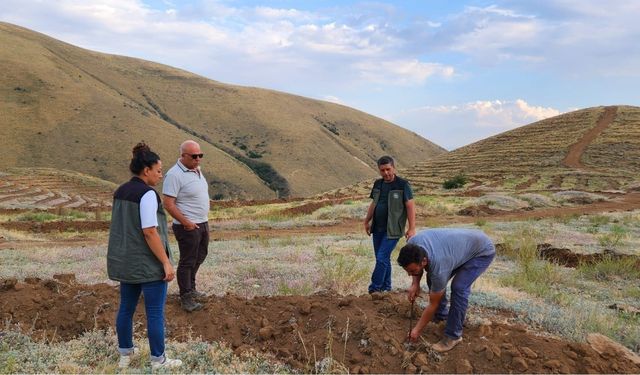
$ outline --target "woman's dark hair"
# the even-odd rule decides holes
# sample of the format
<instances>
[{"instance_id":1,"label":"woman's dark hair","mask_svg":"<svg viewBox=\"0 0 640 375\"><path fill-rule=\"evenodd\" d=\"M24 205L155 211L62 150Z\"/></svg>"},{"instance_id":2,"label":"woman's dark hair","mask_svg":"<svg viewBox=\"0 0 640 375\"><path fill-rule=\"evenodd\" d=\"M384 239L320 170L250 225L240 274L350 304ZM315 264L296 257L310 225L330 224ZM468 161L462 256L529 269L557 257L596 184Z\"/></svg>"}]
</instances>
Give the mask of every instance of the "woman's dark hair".
<instances>
[{"instance_id":1,"label":"woman's dark hair","mask_svg":"<svg viewBox=\"0 0 640 375\"><path fill-rule=\"evenodd\" d=\"M151 167L156 164L160 161L160 157L154 152L143 141L135 145L132 152L133 156L130 163L129 169L133 174L138 175L143 171L145 167Z\"/></svg>"},{"instance_id":2,"label":"woman's dark hair","mask_svg":"<svg viewBox=\"0 0 640 375\"><path fill-rule=\"evenodd\" d=\"M400 266L404 268L411 263L421 264L423 259L427 258L425 252L420 246L413 244L407 244L401 248L398 256L397 261Z\"/></svg>"}]
</instances>

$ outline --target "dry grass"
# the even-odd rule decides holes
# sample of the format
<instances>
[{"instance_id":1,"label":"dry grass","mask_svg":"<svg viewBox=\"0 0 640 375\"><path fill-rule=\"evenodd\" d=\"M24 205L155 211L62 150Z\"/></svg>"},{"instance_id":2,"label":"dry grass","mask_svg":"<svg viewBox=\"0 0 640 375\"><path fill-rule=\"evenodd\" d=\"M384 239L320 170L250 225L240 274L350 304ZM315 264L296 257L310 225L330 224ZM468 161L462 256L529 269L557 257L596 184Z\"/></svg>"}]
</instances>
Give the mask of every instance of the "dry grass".
<instances>
[{"instance_id":1,"label":"dry grass","mask_svg":"<svg viewBox=\"0 0 640 375\"><path fill-rule=\"evenodd\" d=\"M375 177L375 159L384 154L392 154L404 167L445 152L442 148L386 121L344 106L264 89L228 85L160 64L119 56L91 52L3 22L0 27L1 58L4 72L0 79L7 110L2 114L4 126L0 129L0 168L22 165L86 171L99 178L118 183L129 178L127 167L131 149L135 142L144 139L160 154L168 168L178 156L178 146L185 139L194 138L200 142L205 156L203 168L211 184L211 195L225 198L234 197L269 199L281 195L307 196ZM131 140L131 144L122 144L123 139Z\"/></svg>"}]
</instances>

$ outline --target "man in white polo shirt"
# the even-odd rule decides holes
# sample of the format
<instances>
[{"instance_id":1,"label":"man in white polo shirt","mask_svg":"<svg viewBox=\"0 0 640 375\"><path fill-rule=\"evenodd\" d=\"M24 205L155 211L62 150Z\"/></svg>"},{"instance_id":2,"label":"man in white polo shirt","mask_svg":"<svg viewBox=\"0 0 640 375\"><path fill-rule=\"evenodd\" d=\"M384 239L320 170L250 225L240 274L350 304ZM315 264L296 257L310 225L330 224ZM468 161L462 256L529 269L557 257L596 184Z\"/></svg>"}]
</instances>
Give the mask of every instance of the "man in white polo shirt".
<instances>
[{"instance_id":1,"label":"man in white polo shirt","mask_svg":"<svg viewBox=\"0 0 640 375\"><path fill-rule=\"evenodd\" d=\"M166 209L174 219L172 228L179 247L180 257L176 274L179 288L182 308L189 312L201 309L203 306L197 300L205 297L207 295L196 290L196 273L208 254L209 233L208 220L209 203L208 184L200 169L200 164L203 154L198 143L192 140L187 140L180 145L180 158L177 162L165 175L163 186L163 202Z\"/></svg>"}]
</instances>

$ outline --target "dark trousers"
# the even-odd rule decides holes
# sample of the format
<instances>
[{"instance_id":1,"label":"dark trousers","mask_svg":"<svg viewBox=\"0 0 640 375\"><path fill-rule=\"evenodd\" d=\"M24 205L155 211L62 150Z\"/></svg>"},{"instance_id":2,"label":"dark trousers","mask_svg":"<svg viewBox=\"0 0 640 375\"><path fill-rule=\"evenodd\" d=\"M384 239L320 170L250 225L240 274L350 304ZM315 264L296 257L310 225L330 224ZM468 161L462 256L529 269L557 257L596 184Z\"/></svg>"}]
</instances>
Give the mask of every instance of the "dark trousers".
<instances>
[{"instance_id":1,"label":"dark trousers","mask_svg":"<svg viewBox=\"0 0 640 375\"><path fill-rule=\"evenodd\" d=\"M172 228L179 247L180 257L176 274L180 293L180 297L196 290L196 274L200 266L206 258L208 253L209 233L209 227L207 222L196 224L200 227L190 231L185 230L183 225L179 224L173 224Z\"/></svg>"},{"instance_id":2,"label":"dark trousers","mask_svg":"<svg viewBox=\"0 0 640 375\"><path fill-rule=\"evenodd\" d=\"M435 315L435 320L446 320L446 324L444 334L452 339L456 339L462 336L464 322L468 305L468 301L471 291L471 287L474 282L489 266L495 257L495 253L490 255L472 258L452 272L450 309L447 309L447 303L446 288Z\"/></svg>"}]
</instances>

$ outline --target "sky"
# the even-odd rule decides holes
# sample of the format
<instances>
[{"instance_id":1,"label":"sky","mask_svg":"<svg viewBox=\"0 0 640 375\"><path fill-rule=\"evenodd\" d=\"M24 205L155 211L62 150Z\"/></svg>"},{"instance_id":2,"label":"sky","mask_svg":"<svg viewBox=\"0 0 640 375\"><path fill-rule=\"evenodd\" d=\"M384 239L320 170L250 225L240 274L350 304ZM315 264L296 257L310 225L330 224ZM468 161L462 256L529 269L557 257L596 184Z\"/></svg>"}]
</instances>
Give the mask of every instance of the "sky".
<instances>
[{"instance_id":1,"label":"sky","mask_svg":"<svg viewBox=\"0 0 640 375\"><path fill-rule=\"evenodd\" d=\"M576 109L604 105L640 105L640 1L618 0L508 0L502 1L464 0L348 1L326 0L190 0L1 0L0 20L26 27L78 46L96 51L142 58L187 70L224 83L266 88L346 105L382 118L414 132L449 150L456 148L511 129Z\"/></svg>"}]
</instances>

